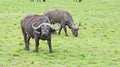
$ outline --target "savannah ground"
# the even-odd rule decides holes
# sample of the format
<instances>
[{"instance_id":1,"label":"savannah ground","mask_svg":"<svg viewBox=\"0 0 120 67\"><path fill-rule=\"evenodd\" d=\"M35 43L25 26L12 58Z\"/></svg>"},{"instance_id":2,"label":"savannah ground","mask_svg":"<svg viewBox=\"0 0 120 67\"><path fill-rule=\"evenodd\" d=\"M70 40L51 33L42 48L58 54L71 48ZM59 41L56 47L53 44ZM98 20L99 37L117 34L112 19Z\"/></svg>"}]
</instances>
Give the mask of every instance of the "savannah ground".
<instances>
[{"instance_id":1,"label":"savannah ground","mask_svg":"<svg viewBox=\"0 0 120 67\"><path fill-rule=\"evenodd\" d=\"M0 67L120 67L120 4L120 0L84 0L80 3L73 2L73 0L48 0L45 2L29 2L29 0L0 0ZM34 39L31 39L30 43L31 43L30 47L30 51L25 51L24 48L24 44L23 37L20 26L20 20L29 14L43 14L44 10L45 11L49 9L60 9L68 11L72 16L74 20L74 23L79 24L80 21L82 25L80 30L79 31L79 35L78 37L74 37L71 32L69 28L68 31L69 36L67 38L65 35L63 31L63 29L61 35L52 35L52 44L54 51L54 53L50 54L49 51L48 46L46 41L40 41L39 49L39 53L34 53L33 51L35 47Z\"/></svg>"}]
</instances>

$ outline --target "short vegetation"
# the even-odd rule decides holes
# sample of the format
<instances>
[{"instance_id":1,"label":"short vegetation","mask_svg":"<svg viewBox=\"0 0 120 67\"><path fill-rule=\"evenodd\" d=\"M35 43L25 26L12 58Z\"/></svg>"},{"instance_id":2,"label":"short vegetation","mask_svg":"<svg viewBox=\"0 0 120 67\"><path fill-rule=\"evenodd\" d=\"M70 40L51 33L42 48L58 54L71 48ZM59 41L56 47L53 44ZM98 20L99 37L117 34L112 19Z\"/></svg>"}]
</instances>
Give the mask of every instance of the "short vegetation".
<instances>
[{"instance_id":1,"label":"short vegetation","mask_svg":"<svg viewBox=\"0 0 120 67\"><path fill-rule=\"evenodd\" d=\"M0 0L0 67L120 67L120 4L120 0L82 0L82 2L73 2L73 0L46 0L46 2L37 2L37 0L35 2L31 2L28 0ZM29 14L43 14L43 12L49 9L59 9L68 11L72 16L74 21L74 23L79 24L80 21L81 23L81 28L79 31L79 36L75 38L72 34L70 29L68 27L68 32L69 36L65 36L64 32L62 29L61 35L55 34L52 35L52 45L54 52L55 53L49 53L49 51L48 46L46 41L40 41L39 49L39 53L34 53L33 51L35 47L34 39L31 39L30 44L30 51L25 51L24 48L24 42L22 32L21 33L20 21L22 18Z\"/></svg>"}]
</instances>

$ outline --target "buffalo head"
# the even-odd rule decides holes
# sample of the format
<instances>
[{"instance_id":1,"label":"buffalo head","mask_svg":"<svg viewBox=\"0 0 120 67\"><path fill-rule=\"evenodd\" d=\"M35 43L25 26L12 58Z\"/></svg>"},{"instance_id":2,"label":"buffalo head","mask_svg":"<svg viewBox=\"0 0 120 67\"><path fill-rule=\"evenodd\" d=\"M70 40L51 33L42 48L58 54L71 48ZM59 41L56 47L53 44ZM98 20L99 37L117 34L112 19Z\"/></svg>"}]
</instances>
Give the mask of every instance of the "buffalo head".
<instances>
[{"instance_id":1,"label":"buffalo head","mask_svg":"<svg viewBox=\"0 0 120 67\"><path fill-rule=\"evenodd\" d=\"M37 22L36 22L32 24L32 28L33 28L35 33L40 35L45 38L48 36L49 36L49 34L56 32L56 28L55 30L51 25L52 24L46 23L41 23L41 24L37 26Z\"/></svg>"},{"instance_id":2,"label":"buffalo head","mask_svg":"<svg viewBox=\"0 0 120 67\"><path fill-rule=\"evenodd\" d=\"M78 31L81 24L80 22L79 25L72 25L71 28L72 33L76 38L78 35Z\"/></svg>"}]
</instances>

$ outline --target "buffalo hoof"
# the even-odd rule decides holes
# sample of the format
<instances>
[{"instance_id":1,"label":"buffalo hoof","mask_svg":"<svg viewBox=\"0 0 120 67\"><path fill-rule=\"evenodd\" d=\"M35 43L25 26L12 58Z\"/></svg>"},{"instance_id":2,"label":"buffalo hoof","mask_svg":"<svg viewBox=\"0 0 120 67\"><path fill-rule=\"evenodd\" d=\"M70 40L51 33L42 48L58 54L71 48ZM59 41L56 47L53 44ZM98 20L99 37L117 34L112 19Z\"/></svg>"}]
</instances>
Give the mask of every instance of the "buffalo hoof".
<instances>
[{"instance_id":1,"label":"buffalo hoof","mask_svg":"<svg viewBox=\"0 0 120 67\"><path fill-rule=\"evenodd\" d=\"M53 53L55 51L51 50L50 53Z\"/></svg>"},{"instance_id":2,"label":"buffalo hoof","mask_svg":"<svg viewBox=\"0 0 120 67\"><path fill-rule=\"evenodd\" d=\"M31 50L30 49L26 47L24 49L27 51Z\"/></svg>"},{"instance_id":3,"label":"buffalo hoof","mask_svg":"<svg viewBox=\"0 0 120 67\"><path fill-rule=\"evenodd\" d=\"M74 36L77 37L79 36Z\"/></svg>"},{"instance_id":4,"label":"buffalo hoof","mask_svg":"<svg viewBox=\"0 0 120 67\"><path fill-rule=\"evenodd\" d=\"M37 50L33 50L34 53L38 53L38 51Z\"/></svg>"}]
</instances>

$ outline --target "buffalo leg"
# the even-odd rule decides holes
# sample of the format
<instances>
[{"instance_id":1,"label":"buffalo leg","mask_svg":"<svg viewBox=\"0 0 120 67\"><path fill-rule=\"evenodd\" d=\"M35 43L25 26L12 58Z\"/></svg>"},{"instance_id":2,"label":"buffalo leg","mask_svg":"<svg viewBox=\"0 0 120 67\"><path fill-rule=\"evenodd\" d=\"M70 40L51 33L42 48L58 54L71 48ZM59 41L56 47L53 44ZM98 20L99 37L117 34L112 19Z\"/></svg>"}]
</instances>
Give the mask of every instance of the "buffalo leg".
<instances>
[{"instance_id":1,"label":"buffalo leg","mask_svg":"<svg viewBox=\"0 0 120 67\"><path fill-rule=\"evenodd\" d=\"M38 53L38 52L39 40L38 38L35 38L35 42L36 46L34 52Z\"/></svg>"},{"instance_id":2,"label":"buffalo leg","mask_svg":"<svg viewBox=\"0 0 120 67\"><path fill-rule=\"evenodd\" d=\"M22 27L22 31L24 38L25 46L25 50L29 50L29 38L27 38L27 34L23 28Z\"/></svg>"},{"instance_id":3,"label":"buffalo leg","mask_svg":"<svg viewBox=\"0 0 120 67\"><path fill-rule=\"evenodd\" d=\"M29 42L31 37L27 37L26 41L25 50L28 50L26 51L30 50L29 47Z\"/></svg>"},{"instance_id":4,"label":"buffalo leg","mask_svg":"<svg viewBox=\"0 0 120 67\"><path fill-rule=\"evenodd\" d=\"M62 25L58 33L60 35L62 29Z\"/></svg>"},{"instance_id":5,"label":"buffalo leg","mask_svg":"<svg viewBox=\"0 0 120 67\"><path fill-rule=\"evenodd\" d=\"M45 2L45 0L42 1Z\"/></svg>"},{"instance_id":6,"label":"buffalo leg","mask_svg":"<svg viewBox=\"0 0 120 67\"><path fill-rule=\"evenodd\" d=\"M66 36L68 36L66 26L64 26L64 31Z\"/></svg>"},{"instance_id":7,"label":"buffalo leg","mask_svg":"<svg viewBox=\"0 0 120 67\"><path fill-rule=\"evenodd\" d=\"M47 40L49 48L49 52L52 53L53 51L51 43L51 38Z\"/></svg>"}]
</instances>

